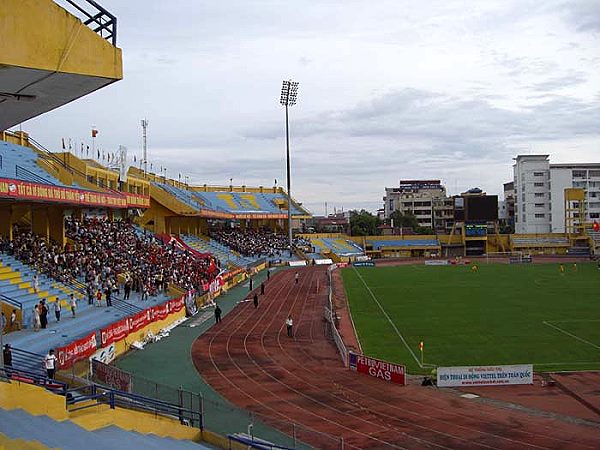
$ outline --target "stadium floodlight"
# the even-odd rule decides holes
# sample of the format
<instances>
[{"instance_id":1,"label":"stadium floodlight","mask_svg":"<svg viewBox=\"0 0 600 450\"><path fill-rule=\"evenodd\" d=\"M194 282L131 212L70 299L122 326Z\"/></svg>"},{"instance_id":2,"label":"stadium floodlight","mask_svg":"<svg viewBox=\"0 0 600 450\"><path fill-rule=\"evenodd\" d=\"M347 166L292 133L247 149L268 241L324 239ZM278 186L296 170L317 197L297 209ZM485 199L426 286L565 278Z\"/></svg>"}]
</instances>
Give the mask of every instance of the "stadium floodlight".
<instances>
[{"instance_id":1,"label":"stadium floodlight","mask_svg":"<svg viewBox=\"0 0 600 450\"><path fill-rule=\"evenodd\" d=\"M281 91L280 104L285 107L286 131L286 151L287 173L287 186L288 208L288 233L290 257L292 253L292 222L291 207L292 203L291 198L291 180L290 157L289 134L289 122L288 107L296 104L299 83L291 80L284 80Z\"/></svg>"}]
</instances>

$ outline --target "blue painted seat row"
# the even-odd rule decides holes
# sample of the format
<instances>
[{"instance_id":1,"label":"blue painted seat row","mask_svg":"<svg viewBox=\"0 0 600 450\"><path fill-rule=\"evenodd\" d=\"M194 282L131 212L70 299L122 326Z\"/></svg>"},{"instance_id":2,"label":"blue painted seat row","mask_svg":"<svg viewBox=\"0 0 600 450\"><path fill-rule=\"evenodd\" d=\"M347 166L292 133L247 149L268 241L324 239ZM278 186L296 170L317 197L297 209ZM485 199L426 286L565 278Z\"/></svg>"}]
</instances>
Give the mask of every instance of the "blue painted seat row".
<instances>
[{"instance_id":1,"label":"blue painted seat row","mask_svg":"<svg viewBox=\"0 0 600 450\"><path fill-rule=\"evenodd\" d=\"M7 410L0 408L0 432L12 439L20 438L29 441L37 441L51 448L60 448L64 450L104 450L110 448L122 448L150 450L180 449L199 450L210 448L190 441L172 439L150 434L143 434L132 431L127 431L115 426L109 426L93 431L89 431L70 421L57 421L47 416L34 416L21 409Z\"/></svg>"}]
</instances>

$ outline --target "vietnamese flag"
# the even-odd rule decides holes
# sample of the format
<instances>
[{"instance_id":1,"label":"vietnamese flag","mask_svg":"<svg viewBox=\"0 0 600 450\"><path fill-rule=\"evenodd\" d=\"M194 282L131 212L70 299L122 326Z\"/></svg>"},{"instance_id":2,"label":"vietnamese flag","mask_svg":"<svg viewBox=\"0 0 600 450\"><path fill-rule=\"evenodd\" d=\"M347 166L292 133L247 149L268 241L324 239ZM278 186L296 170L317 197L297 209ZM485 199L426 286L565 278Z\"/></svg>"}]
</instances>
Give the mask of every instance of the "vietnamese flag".
<instances>
[{"instance_id":1,"label":"vietnamese flag","mask_svg":"<svg viewBox=\"0 0 600 450\"><path fill-rule=\"evenodd\" d=\"M593 228L594 232L599 232L600 230L600 223L599 225L598 221L594 221L593 224Z\"/></svg>"}]
</instances>

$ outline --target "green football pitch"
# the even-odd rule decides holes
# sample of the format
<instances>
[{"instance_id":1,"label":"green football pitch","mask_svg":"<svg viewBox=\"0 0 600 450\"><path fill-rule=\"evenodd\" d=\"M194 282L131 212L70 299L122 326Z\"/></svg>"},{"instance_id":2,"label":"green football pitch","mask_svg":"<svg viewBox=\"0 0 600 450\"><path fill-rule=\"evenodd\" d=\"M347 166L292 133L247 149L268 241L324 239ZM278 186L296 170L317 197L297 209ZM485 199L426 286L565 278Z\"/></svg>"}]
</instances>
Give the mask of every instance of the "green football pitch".
<instances>
[{"instance_id":1,"label":"green football pitch","mask_svg":"<svg viewBox=\"0 0 600 450\"><path fill-rule=\"evenodd\" d=\"M467 266L436 266L414 265L409 266L348 268L342 269L342 276L353 319L363 351L366 355L406 365L409 373L428 373L432 366L494 365L499 364L534 364L535 371L600 370L600 272L595 264L579 264L576 271L571 264L565 264L565 274L560 273L559 264L524 264L520 265L480 264L477 273ZM422 340L424 344L422 367L419 344Z\"/></svg>"}]
</instances>

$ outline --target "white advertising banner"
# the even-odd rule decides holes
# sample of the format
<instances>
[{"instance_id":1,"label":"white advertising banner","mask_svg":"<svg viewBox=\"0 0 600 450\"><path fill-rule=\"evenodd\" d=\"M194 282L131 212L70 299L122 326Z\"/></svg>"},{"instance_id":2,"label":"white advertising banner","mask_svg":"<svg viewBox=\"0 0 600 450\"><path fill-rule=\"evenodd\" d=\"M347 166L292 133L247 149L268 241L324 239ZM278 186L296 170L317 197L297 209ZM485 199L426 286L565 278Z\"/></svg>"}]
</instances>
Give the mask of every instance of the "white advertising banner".
<instances>
[{"instance_id":1,"label":"white advertising banner","mask_svg":"<svg viewBox=\"0 0 600 450\"><path fill-rule=\"evenodd\" d=\"M438 367L437 372L437 383L438 387L491 386L498 385L533 384L533 365L527 364L524 365L474 366L450 367Z\"/></svg>"},{"instance_id":2,"label":"white advertising banner","mask_svg":"<svg viewBox=\"0 0 600 450\"><path fill-rule=\"evenodd\" d=\"M330 259L315 259L314 261L316 265L329 265L333 263L334 262Z\"/></svg>"},{"instance_id":3,"label":"white advertising banner","mask_svg":"<svg viewBox=\"0 0 600 450\"><path fill-rule=\"evenodd\" d=\"M290 267L307 266L306 261L289 261L288 263Z\"/></svg>"}]
</instances>

